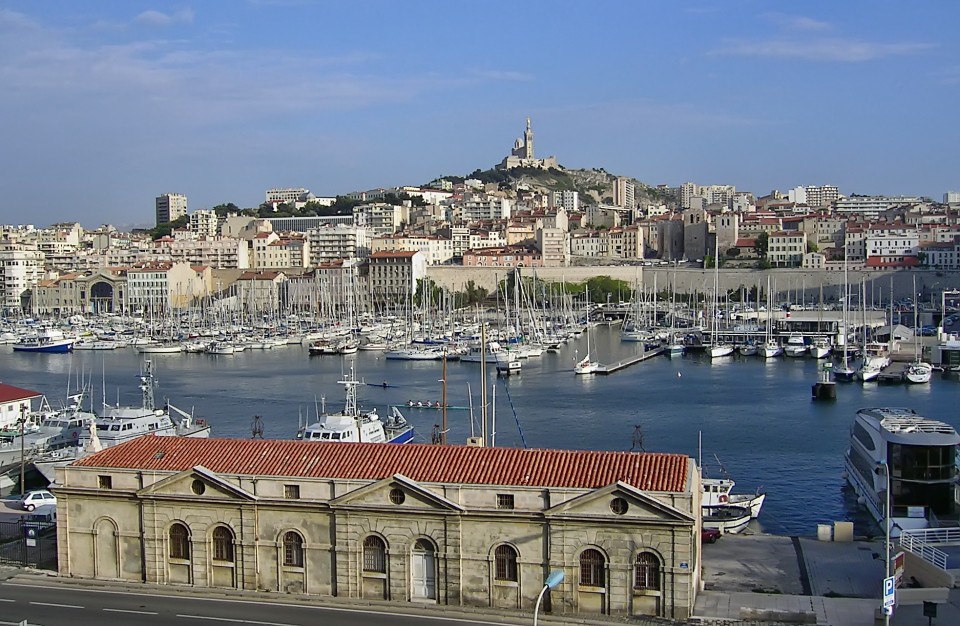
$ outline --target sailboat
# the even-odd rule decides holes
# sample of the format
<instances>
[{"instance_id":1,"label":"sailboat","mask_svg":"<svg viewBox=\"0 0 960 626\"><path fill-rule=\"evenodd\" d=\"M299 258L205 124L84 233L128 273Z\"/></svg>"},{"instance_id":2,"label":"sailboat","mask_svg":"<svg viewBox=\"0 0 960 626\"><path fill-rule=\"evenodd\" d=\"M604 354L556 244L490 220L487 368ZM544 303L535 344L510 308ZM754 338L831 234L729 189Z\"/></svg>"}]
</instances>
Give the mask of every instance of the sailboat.
<instances>
[{"instance_id":1,"label":"sailboat","mask_svg":"<svg viewBox=\"0 0 960 626\"><path fill-rule=\"evenodd\" d=\"M579 375L592 374L599 370L600 366L598 362L590 360L590 332L589 319L586 330L587 344L587 348L585 357L577 362L574 367L574 374Z\"/></svg>"},{"instance_id":2,"label":"sailboat","mask_svg":"<svg viewBox=\"0 0 960 626\"><path fill-rule=\"evenodd\" d=\"M849 360L849 338L847 317L849 296L850 295L848 281L847 263L845 254L844 259L844 285L841 334L838 339L842 342L842 362L840 365L834 364L833 368L834 380L851 381L856 373L855 369L851 367Z\"/></svg>"},{"instance_id":3,"label":"sailboat","mask_svg":"<svg viewBox=\"0 0 960 626\"><path fill-rule=\"evenodd\" d=\"M931 364L926 363L921 360L921 350L919 342L919 334L918 311L916 300L914 302L914 339L915 361L909 364L903 375L904 380L912 384L922 384L929 383L932 377L933 368ZM913 289L913 293L916 293L916 279L914 276Z\"/></svg>"},{"instance_id":4,"label":"sailboat","mask_svg":"<svg viewBox=\"0 0 960 626\"><path fill-rule=\"evenodd\" d=\"M708 351L711 358L717 358L732 355L735 349L732 343L719 341L718 329L719 309L719 239L715 236L715 247L714 264L715 268L714 285L714 299L713 312L711 345Z\"/></svg>"}]
</instances>

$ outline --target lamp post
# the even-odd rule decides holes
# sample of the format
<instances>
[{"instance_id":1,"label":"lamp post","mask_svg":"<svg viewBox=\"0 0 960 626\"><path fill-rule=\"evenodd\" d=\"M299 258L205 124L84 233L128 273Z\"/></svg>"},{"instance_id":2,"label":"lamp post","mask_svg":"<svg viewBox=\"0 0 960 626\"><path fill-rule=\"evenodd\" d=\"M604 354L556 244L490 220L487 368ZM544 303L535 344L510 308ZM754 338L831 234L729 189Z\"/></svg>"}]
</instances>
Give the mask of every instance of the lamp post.
<instances>
[{"instance_id":1,"label":"lamp post","mask_svg":"<svg viewBox=\"0 0 960 626\"><path fill-rule=\"evenodd\" d=\"M886 483L885 496L884 520L885 540L885 580L890 577L890 544L891 522L891 482L890 469L886 459L881 459L878 463L878 471L883 471L885 476ZM889 626L890 622L891 606L890 610L884 609L884 622L885 626Z\"/></svg>"},{"instance_id":2,"label":"lamp post","mask_svg":"<svg viewBox=\"0 0 960 626\"><path fill-rule=\"evenodd\" d=\"M547 590L555 587L563 581L564 577L563 571L558 570L550 573L546 579L542 588L539 594L536 602L533 622L533 626L537 626L538 615L539 609L543 598Z\"/></svg>"},{"instance_id":3,"label":"lamp post","mask_svg":"<svg viewBox=\"0 0 960 626\"><path fill-rule=\"evenodd\" d=\"M25 405L21 405L20 410L20 416L17 421L19 429L21 453L20 464L20 490L21 494L25 494L25 449L24 434L25 428L27 407Z\"/></svg>"}]
</instances>

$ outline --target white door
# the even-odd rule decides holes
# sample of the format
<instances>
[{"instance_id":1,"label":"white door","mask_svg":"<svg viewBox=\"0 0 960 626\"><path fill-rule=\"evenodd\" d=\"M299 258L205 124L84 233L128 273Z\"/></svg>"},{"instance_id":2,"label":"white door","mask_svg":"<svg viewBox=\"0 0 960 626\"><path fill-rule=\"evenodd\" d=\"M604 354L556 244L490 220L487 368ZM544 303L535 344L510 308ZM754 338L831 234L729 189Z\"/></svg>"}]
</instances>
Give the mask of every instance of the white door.
<instances>
[{"instance_id":1,"label":"white door","mask_svg":"<svg viewBox=\"0 0 960 626\"><path fill-rule=\"evenodd\" d=\"M420 539L414 549L412 556L412 598L436 600L435 555L432 545Z\"/></svg>"}]
</instances>

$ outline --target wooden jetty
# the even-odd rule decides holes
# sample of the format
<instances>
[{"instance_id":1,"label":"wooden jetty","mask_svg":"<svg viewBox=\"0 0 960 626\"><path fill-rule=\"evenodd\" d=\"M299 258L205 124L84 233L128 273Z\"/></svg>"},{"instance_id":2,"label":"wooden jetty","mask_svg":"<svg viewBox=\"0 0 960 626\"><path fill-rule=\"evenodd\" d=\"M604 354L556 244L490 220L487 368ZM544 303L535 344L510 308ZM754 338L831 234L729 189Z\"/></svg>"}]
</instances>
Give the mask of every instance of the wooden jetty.
<instances>
[{"instance_id":1,"label":"wooden jetty","mask_svg":"<svg viewBox=\"0 0 960 626\"><path fill-rule=\"evenodd\" d=\"M600 364L595 373L606 375L613 373L635 364L657 356L664 352L664 347L659 347L652 350L645 350L642 354L627 358L611 364Z\"/></svg>"}]
</instances>

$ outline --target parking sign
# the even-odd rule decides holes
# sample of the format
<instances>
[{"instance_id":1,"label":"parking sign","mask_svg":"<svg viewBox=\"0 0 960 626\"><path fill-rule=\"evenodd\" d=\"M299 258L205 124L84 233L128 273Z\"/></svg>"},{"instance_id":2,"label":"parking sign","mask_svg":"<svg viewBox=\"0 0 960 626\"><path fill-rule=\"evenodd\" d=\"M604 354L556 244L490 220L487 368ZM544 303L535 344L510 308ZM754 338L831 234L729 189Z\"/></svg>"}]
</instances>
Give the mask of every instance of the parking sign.
<instances>
[{"instance_id":1,"label":"parking sign","mask_svg":"<svg viewBox=\"0 0 960 626\"><path fill-rule=\"evenodd\" d=\"M885 578L883 582L883 607L886 609L891 609L895 604L895 577L891 577Z\"/></svg>"}]
</instances>

